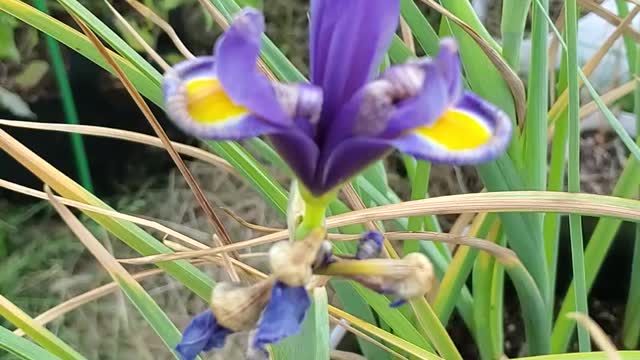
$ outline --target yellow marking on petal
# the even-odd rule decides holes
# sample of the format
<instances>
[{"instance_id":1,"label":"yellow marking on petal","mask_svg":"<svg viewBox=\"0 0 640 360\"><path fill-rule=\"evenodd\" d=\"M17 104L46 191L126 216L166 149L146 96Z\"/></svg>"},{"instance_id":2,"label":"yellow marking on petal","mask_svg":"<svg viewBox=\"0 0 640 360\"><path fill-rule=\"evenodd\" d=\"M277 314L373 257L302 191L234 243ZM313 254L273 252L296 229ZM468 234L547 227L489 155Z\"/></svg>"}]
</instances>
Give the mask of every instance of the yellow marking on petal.
<instances>
[{"instance_id":1,"label":"yellow marking on petal","mask_svg":"<svg viewBox=\"0 0 640 360\"><path fill-rule=\"evenodd\" d=\"M249 113L247 109L234 103L225 93L219 81L216 79L206 78L208 79L198 79L187 82L186 86L186 90L188 102L188 111L192 118L197 121L203 123L217 123L232 119L244 114Z\"/></svg>"},{"instance_id":2,"label":"yellow marking on petal","mask_svg":"<svg viewBox=\"0 0 640 360\"><path fill-rule=\"evenodd\" d=\"M420 127L415 129L417 133L434 141L450 150L467 150L476 148L487 143L491 139L491 134L485 125L468 113L456 110L448 111L433 124L429 126Z\"/></svg>"}]
</instances>

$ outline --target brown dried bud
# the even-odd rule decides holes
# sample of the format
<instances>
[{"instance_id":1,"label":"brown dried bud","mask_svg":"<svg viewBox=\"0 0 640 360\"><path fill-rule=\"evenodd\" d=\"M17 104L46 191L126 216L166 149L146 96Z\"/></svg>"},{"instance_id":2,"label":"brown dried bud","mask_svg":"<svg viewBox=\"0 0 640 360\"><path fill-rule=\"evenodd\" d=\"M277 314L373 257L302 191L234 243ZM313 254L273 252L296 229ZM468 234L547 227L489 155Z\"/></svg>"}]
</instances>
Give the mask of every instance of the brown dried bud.
<instances>
[{"instance_id":1,"label":"brown dried bud","mask_svg":"<svg viewBox=\"0 0 640 360\"><path fill-rule=\"evenodd\" d=\"M311 277L312 273L312 268L318 256L319 251L322 246L325 233L324 229L318 229L312 231L304 240L294 241L284 241L274 244L271 248L269 252L270 263L273 275L279 280L288 285L293 287L306 285Z\"/></svg>"},{"instance_id":2,"label":"brown dried bud","mask_svg":"<svg viewBox=\"0 0 640 360\"><path fill-rule=\"evenodd\" d=\"M250 286L244 286L234 283L221 283L216 286L213 291L210 305L214 315L218 323L228 329L234 331L245 331L254 328L270 298L271 290L274 283L273 279L269 278L259 282Z\"/></svg>"}]
</instances>

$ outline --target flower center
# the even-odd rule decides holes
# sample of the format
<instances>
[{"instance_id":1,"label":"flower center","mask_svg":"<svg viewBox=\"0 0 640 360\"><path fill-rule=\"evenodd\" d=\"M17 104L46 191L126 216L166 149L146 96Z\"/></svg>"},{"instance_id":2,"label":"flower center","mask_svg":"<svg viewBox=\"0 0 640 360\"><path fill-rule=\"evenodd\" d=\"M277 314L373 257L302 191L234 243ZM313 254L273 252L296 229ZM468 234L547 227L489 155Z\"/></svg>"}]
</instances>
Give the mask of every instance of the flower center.
<instances>
[{"instance_id":1,"label":"flower center","mask_svg":"<svg viewBox=\"0 0 640 360\"><path fill-rule=\"evenodd\" d=\"M234 103L225 93L220 83L217 79L209 78L199 79L189 81L186 85L186 93L188 101L188 111L192 118L197 121L203 123L217 123L248 113L247 109Z\"/></svg>"},{"instance_id":2,"label":"flower center","mask_svg":"<svg viewBox=\"0 0 640 360\"><path fill-rule=\"evenodd\" d=\"M433 125L420 127L415 129L417 133L430 139L451 150L463 150L472 149L482 145L489 141L491 134L487 126L476 120L470 115L462 111L456 110L452 110L445 112Z\"/></svg>"}]
</instances>

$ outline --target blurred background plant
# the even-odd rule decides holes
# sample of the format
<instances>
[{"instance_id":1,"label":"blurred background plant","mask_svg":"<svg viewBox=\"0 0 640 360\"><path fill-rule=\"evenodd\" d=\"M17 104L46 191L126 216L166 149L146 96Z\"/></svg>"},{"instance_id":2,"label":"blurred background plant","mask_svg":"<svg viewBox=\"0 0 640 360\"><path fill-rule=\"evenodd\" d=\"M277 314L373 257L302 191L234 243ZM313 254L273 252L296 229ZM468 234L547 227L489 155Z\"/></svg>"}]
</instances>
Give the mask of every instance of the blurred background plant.
<instances>
[{"instance_id":1,"label":"blurred background plant","mask_svg":"<svg viewBox=\"0 0 640 360\"><path fill-rule=\"evenodd\" d=\"M454 35L460 42L468 87L493 101L515 117L518 105L504 77L476 42L497 50L527 88L527 124L509 154L519 175L512 178L493 168L431 166L394 154L352 182L367 208L430 196L502 190L566 190L564 163L568 126L567 100L560 95L568 85L569 64L561 61L564 53L552 30L554 25L564 32L566 1L525 0L459 1L402 1L405 24L390 51L388 62L403 62L408 56L434 54L438 36ZM55 56L37 27L67 45L84 41L47 18L35 17L37 2L0 0L0 118L102 126L153 134L118 80L94 64L99 58L86 43L71 49L63 46L59 57L65 73L56 75ZM636 51L639 29L623 24L613 46L606 46L606 39L637 5L636 1L580 1L580 19L600 19L598 31L592 22L580 25L579 39L583 45L590 28L596 38L593 51L577 57L608 107L617 115L612 129L611 118L586 90L582 94L579 175L581 192L636 198L640 175L630 150L638 150L622 140L618 123L627 136L634 136L639 92L635 91ZM156 220L207 244L210 229L187 185L162 150L115 140L84 136L82 148L67 134L3 126L9 133L120 212ZM0 189L0 294L32 317L111 280L46 202L38 201ZM528 350L521 303L501 264L461 245L451 254L447 248L423 243L419 249L432 256L446 290L430 296L430 301L464 359L496 359L503 353L510 357L525 356ZM638 288L640 253L635 226L617 219L584 216L582 231L586 244L584 283L577 296L588 296L590 314L620 348L638 349ZM240 180L226 170L196 160L187 163L213 203L233 210L251 223L283 228L282 208L288 176L261 141L249 141L242 145L207 143L203 147L225 158L246 180ZM173 357L143 311L119 291L57 317L46 328L89 359L167 359ZM559 353L579 350L577 339L572 337L574 322L563 317L573 308L575 288L565 296L574 276L570 257L576 253L567 217L550 214L545 217L523 215L521 220L500 216L501 222L536 222L536 231L524 235L546 252L548 292L545 305L555 321L549 349ZM157 79L140 44L117 22L103 1L45 1L51 16L78 30L65 5L144 76L132 77L136 86L154 105L153 110L173 141L197 144L173 128L157 105ZM295 77L294 68L307 75L308 0L213 0L222 15L230 15L238 6L251 5L265 10L268 37L287 58L272 49L264 55L272 71L280 78ZM332 282L329 302L423 350L437 354L415 309L386 310L385 298L367 295L366 290ZM140 2L169 22L194 54L208 54L222 29L197 0L146 0ZM205 306L198 290L211 286L197 276L186 279L162 274L141 281L148 294L180 329ZM463 219L453 212L436 217L418 216L383 222L386 230L463 232L503 244L519 233L508 225L491 230L495 217ZM421 356L364 327L340 341L340 349L379 359ZM183 59L164 32L121 0L111 2L138 34L171 64ZM81 220L113 255L122 259L141 255L117 239L122 235L83 216ZM39 189L43 184L19 163L0 153L0 178ZM599 66L592 76L585 65L600 49L623 64L621 71L612 71L614 61ZM258 234L227 216L222 217L232 239L250 239ZM246 339L238 335L218 358L242 358ZM198 267L216 281L226 279L220 265ZM243 261L264 270L260 255L268 246L246 249L258 255ZM457 297L468 299L474 298L473 311L464 314L464 304L453 309ZM480 36L473 38L455 24L454 16ZM516 243L515 249L537 282L541 280L527 261ZM388 347L381 349L361 337L362 331ZM500 184L500 180L519 178L524 184ZM60 76L67 77L71 96L65 93ZM152 230L159 245L167 234ZM76 109L76 121L69 119L69 106ZM0 326L13 330L12 321L2 320ZM555 133L547 129L547 120L556 126ZM638 353L624 353L625 358L639 358ZM336 214L345 210L344 206L331 208ZM17 354L6 354L0 358L13 359Z\"/></svg>"}]
</instances>

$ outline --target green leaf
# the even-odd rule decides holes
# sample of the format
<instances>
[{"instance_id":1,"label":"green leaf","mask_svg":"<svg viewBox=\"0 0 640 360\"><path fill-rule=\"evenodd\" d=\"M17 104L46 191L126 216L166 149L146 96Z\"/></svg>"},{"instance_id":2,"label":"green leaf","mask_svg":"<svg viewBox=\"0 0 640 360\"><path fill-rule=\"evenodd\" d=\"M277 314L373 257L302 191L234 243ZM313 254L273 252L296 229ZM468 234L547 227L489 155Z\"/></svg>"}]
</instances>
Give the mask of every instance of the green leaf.
<instances>
[{"instance_id":1,"label":"green leaf","mask_svg":"<svg viewBox=\"0 0 640 360\"><path fill-rule=\"evenodd\" d=\"M0 60L9 60L15 62L20 62L20 54L16 45L15 40L15 30L17 23L13 17L4 14L0 14Z\"/></svg>"},{"instance_id":2,"label":"green leaf","mask_svg":"<svg viewBox=\"0 0 640 360\"><path fill-rule=\"evenodd\" d=\"M325 288L314 288L311 298L312 300L311 306L307 312L299 334L287 338L277 345L271 347L270 352L273 359L284 359L282 360L295 359L326 360L330 358L329 328L328 305L327 294Z\"/></svg>"},{"instance_id":3,"label":"green leaf","mask_svg":"<svg viewBox=\"0 0 640 360\"><path fill-rule=\"evenodd\" d=\"M35 344L23 338L16 335L12 332L5 328L0 326L0 348L22 359L29 360L60 360L60 358L47 351Z\"/></svg>"},{"instance_id":4,"label":"green leaf","mask_svg":"<svg viewBox=\"0 0 640 360\"><path fill-rule=\"evenodd\" d=\"M63 360L86 360L86 358L73 349L71 347L48 330L39 324L27 314L0 294L0 315L21 330L38 344L51 354L56 356Z\"/></svg>"},{"instance_id":5,"label":"green leaf","mask_svg":"<svg viewBox=\"0 0 640 360\"><path fill-rule=\"evenodd\" d=\"M368 303L363 300L363 299L348 281L339 279L332 279L330 283L332 287L336 290L339 299L343 309L349 313L375 326L377 326L375 317ZM391 355L384 350L368 341L363 340L358 337L358 341L364 356L368 359L373 359L380 360L391 359ZM379 341L381 339L375 339Z\"/></svg>"}]
</instances>

